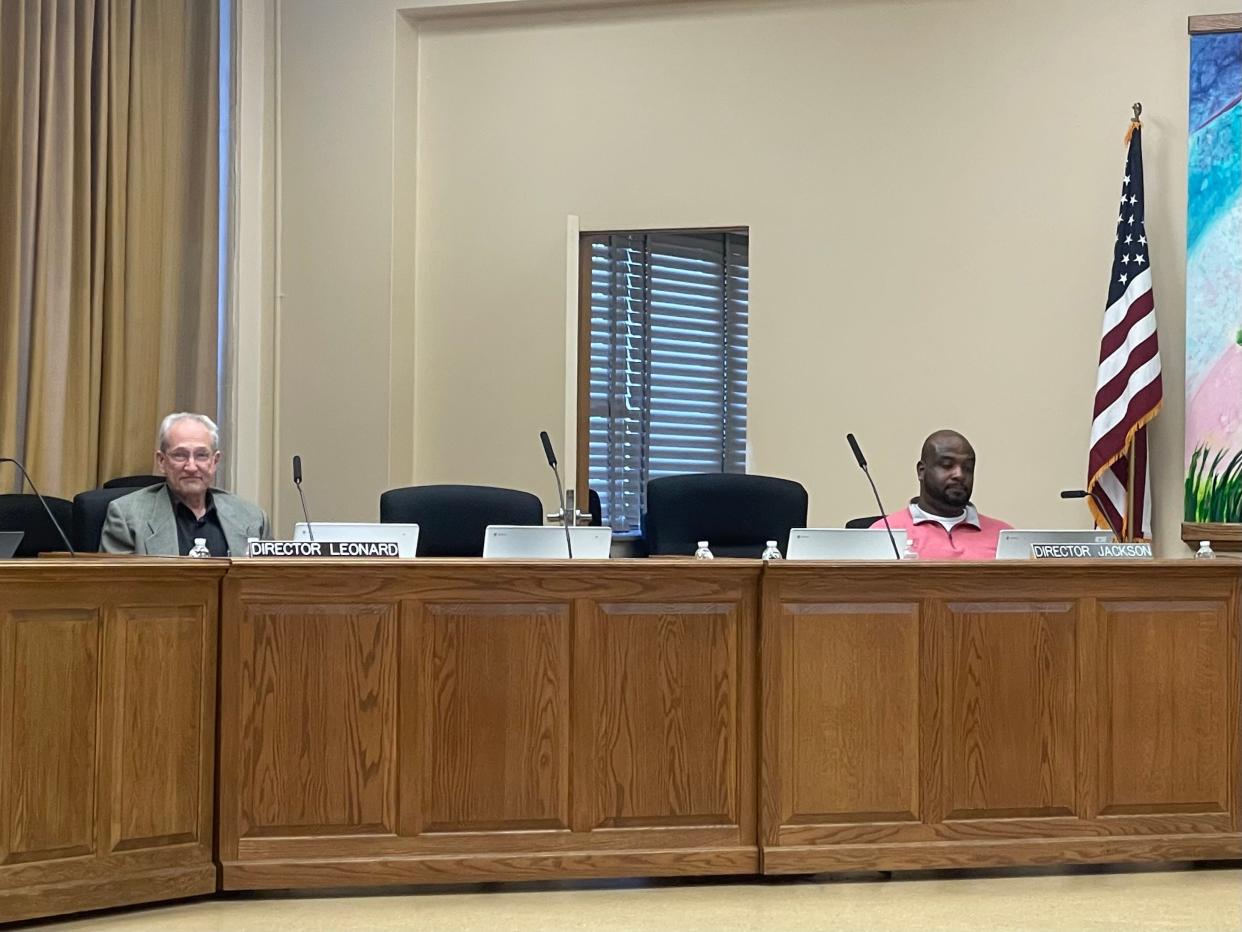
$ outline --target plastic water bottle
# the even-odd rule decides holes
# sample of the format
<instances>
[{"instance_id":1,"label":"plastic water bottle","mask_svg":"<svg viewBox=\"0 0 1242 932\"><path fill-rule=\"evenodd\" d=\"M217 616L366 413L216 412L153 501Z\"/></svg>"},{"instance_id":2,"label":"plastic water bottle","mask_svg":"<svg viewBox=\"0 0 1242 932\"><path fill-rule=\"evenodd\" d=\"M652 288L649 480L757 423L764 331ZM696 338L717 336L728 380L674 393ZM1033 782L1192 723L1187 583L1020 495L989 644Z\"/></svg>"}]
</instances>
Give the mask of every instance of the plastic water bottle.
<instances>
[{"instance_id":1,"label":"plastic water bottle","mask_svg":"<svg viewBox=\"0 0 1242 932\"><path fill-rule=\"evenodd\" d=\"M1216 555L1211 546L1211 542L1207 540L1202 540L1198 550L1195 554L1195 559L1205 560L1208 559L1215 559Z\"/></svg>"},{"instance_id":2,"label":"plastic water bottle","mask_svg":"<svg viewBox=\"0 0 1242 932\"><path fill-rule=\"evenodd\" d=\"M912 538L907 537L905 543L901 556L902 561L915 560L919 560L919 555L914 546Z\"/></svg>"},{"instance_id":3,"label":"plastic water bottle","mask_svg":"<svg viewBox=\"0 0 1242 932\"><path fill-rule=\"evenodd\" d=\"M245 555L248 557L253 556L256 548L255 545L261 540L257 537L248 537L246 543L246 551Z\"/></svg>"},{"instance_id":4,"label":"plastic water bottle","mask_svg":"<svg viewBox=\"0 0 1242 932\"><path fill-rule=\"evenodd\" d=\"M188 556L196 558L210 558L211 554L206 544L206 538L195 538L193 548L189 551Z\"/></svg>"},{"instance_id":5,"label":"plastic water bottle","mask_svg":"<svg viewBox=\"0 0 1242 932\"><path fill-rule=\"evenodd\" d=\"M775 540L768 540L764 550L761 555L761 559L766 560L780 560L783 558L781 553Z\"/></svg>"},{"instance_id":6,"label":"plastic water bottle","mask_svg":"<svg viewBox=\"0 0 1242 932\"><path fill-rule=\"evenodd\" d=\"M708 546L708 541L699 541L694 555L696 559L703 560L709 560L714 558L714 557Z\"/></svg>"}]
</instances>

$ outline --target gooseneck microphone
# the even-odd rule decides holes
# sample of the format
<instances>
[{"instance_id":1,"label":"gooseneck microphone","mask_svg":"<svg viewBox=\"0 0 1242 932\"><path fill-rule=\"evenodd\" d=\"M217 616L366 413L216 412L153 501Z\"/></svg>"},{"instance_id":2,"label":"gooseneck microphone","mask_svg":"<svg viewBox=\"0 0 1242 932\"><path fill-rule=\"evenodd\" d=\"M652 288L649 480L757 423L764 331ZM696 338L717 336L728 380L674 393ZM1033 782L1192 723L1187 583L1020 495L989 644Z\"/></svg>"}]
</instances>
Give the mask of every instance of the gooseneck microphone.
<instances>
[{"instance_id":1,"label":"gooseneck microphone","mask_svg":"<svg viewBox=\"0 0 1242 932\"><path fill-rule=\"evenodd\" d=\"M297 488L305 521L310 541L314 542L313 526L310 519L302 488L302 472L301 459L299 455L294 455L292 458L293 480Z\"/></svg>"},{"instance_id":2,"label":"gooseneck microphone","mask_svg":"<svg viewBox=\"0 0 1242 932\"><path fill-rule=\"evenodd\" d=\"M546 431L540 431L540 438L549 467L553 470L556 481L558 493L558 504L561 512L569 559L573 559L572 543L570 529L571 518L567 509L563 487L557 461L549 435Z\"/></svg>"},{"instance_id":3,"label":"gooseneck microphone","mask_svg":"<svg viewBox=\"0 0 1242 932\"><path fill-rule=\"evenodd\" d=\"M859 466L867 478L880 511L882 520L888 534L896 559L901 560L901 553L896 543L894 534L888 520L886 510L882 504L877 488L869 472L866 460L856 439L852 433L847 433L846 438L849 445Z\"/></svg>"},{"instance_id":4,"label":"gooseneck microphone","mask_svg":"<svg viewBox=\"0 0 1242 932\"><path fill-rule=\"evenodd\" d=\"M1089 490L1079 489L1061 490L1060 497L1064 499L1092 498L1117 542L1123 542L1123 536L1111 519L1109 510L1097 495L1094 489Z\"/></svg>"},{"instance_id":5,"label":"gooseneck microphone","mask_svg":"<svg viewBox=\"0 0 1242 932\"><path fill-rule=\"evenodd\" d=\"M38 490L23 464L16 459L7 457L0 457L0 462L12 463L20 472L26 483L30 485L33 493L39 501L70 555L76 556L76 552L71 544L67 535L53 514L46 500Z\"/></svg>"}]
</instances>

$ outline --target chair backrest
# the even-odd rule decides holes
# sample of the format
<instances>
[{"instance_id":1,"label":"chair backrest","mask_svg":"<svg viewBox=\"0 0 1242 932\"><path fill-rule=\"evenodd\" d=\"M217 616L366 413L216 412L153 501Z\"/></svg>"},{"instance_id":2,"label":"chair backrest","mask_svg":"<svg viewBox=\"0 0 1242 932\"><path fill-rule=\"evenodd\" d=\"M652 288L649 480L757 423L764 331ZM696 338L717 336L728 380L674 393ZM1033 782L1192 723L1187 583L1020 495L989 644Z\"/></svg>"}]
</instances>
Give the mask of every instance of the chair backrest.
<instances>
[{"instance_id":1,"label":"chair backrest","mask_svg":"<svg viewBox=\"0 0 1242 932\"><path fill-rule=\"evenodd\" d=\"M43 552L61 552L65 550L65 545L36 496L32 494L2 494L0 498L0 530L23 531L24 536L14 555L18 557L34 557ZM73 508L70 501L61 498L44 496L49 508L67 535L71 534Z\"/></svg>"},{"instance_id":2,"label":"chair backrest","mask_svg":"<svg viewBox=\"0 0 1242 932\"><path fill-rule=\"evenodd\" d=\"M496 487L464 485L431 485L399 488L384 492L380 498L380 521L386 523L415 523L419 524L418 557L478 557L482 555L486 527L493 524L512 525L543 525L543 507L539 498L528 492Z\"/></svg>"},{"instance_id":3,"label":"chair backrest","mask_svg":"<svg viewBox=\"0 0 1242 932\"><path fill-rule=\"evenodd\" d=\"M109 504L116 499L135 493L138 489L131 487L112 487L85 491L75 496L72 502L72 530L71 535L75 549L84 552L96 552L100 550L101 536Z\"/></svg>"},{"instance_id":4,"label":"chair backrest","mask_svg":"<svg viewBox=\"0 0 1242 932\"><path fill-rule=\"evenodd\" d=\"M165 477L161 475L148 474L117 477L107 480L100 487L104 489L125 488L132 489L145 487L165 482Z\"/></svg>"},{"instance_id":5,"label":"chair backrest","mask_svg":"<svg viewBox=\"0 0 1242 932\"><path fill-rule=\"evenodd\" d=\"M590 526L602 526L602 503L599 495L594 489L588 489L588 510L591 517Z\"/></svg>"},{"instance_id":6,"label":"chair backrest","mask_svg":"<svg viewBox=\"0 0 1242 932\"><path fill-rule=\"evenodd\" d=\"M869 528L876 522L881 520L882 515L869 516L854 518L847 521L844 526L848 529L865 529Z\"/></svg>"},{"instance_id":7,"label":"chair backrest","mask_svg":"<svg viewBox=\"0 0 1242 932\"><path fill-rule=\"evenodd\" d=\"M776 540L782 552L786 551L791 528L805 526L808 508L808 494L799 482L772 477L738 474L692 474L654 479L648 482L644 535L650 555L694 553L697 541L707 539L715 556L760 557L767 540Z\"/></svg>"}]
</instances>

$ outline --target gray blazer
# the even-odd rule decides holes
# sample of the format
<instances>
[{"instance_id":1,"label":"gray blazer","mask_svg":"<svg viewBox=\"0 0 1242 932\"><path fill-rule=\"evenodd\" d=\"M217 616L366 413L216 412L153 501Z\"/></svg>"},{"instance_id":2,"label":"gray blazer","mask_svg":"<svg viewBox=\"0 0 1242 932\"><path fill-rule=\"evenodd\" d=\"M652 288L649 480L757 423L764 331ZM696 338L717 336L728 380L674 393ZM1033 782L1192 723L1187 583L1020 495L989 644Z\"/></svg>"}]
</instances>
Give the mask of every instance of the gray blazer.
<instances>
[{"instance_id":1,"label":"gray blazer","mask_svg":"<svg viewBox=\"0 0 1242 932\"><path fill-rule=\"evenodd\" d=\"M166 482L147 487L116 499L109 504L101 539L102 552L177 556L180 552L176 522ZM232 494L212 488L212 497L231 556L245 555L247 537L270 538L271 534L267 516L260 508Z\"/></svg>"}]
</instances>

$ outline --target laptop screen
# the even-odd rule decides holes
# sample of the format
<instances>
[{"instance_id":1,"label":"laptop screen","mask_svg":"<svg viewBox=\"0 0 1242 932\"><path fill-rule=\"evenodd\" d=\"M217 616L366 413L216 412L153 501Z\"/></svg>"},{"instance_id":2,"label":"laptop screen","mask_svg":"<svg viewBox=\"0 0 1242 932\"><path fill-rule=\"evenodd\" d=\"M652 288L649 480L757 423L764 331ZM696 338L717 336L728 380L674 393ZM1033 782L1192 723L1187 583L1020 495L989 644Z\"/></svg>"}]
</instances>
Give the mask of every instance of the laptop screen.
<instances>
[{"instance_id":1,"label":"laptop screen","mask_svg":"<svg viewBox=\"0 0 1242 932\"><path fill-rule=\"evenodd\" d=\"M0 559L5 559L12 558L16 551L24 535L24 532L18 531L0 531Z\"/></svg>"}]
</instances>

